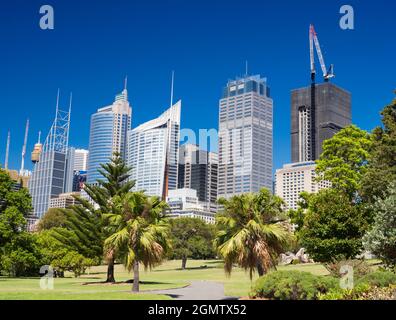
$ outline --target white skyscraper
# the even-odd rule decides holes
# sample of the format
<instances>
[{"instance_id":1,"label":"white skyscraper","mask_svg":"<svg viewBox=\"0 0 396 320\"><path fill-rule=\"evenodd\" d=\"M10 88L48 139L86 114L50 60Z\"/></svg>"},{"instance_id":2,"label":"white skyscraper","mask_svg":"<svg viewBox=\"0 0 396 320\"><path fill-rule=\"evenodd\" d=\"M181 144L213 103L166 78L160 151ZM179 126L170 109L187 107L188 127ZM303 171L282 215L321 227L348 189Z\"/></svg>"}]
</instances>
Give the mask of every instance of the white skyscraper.
<instances>
[{"instance_id":1,"label":"white skyscraper","mask_svg":"<svg viewBox=\"0 0 396 320\"><path fill-rule=\"evenodd\" d=\"M84 149L75 149L75 154L73 170L76 171L87 171L87 167L89 151Z\"/></svg>"},{"instance_id":2,"label":"white skyscraper","mask_svg":"<svg viewBox=\"0 0 396 320\"><path fill-rule=\"evenodd\" d=\"M169 190L173 190L177 188L179 146L180 132L180 124L181 100L172 106L159 117L153 120L147 122L128 132L128 141L127 164L131 168L131 179L137 181L133 190L143 190L149 195L154 196L158 196L165 200Z\"/></svg>"},{"instance_id":3,"label":"white skyscraper","mask_svg":"<svg viewBox=\"0 0 396 320\"><path fill-rule=\"evenodd\" d=\"M103 178L97 169L101 169L101 164L105 164L109 162L112 157L114 152L119 152L124 159L126 155L127 133L131 127L132 109L130 106L128 99L128 95L125 82L125 87L121 94L117 95L113 104L99 109L91 118L89 148L87 175L87 181L89 184L96 183L97 179Z\"/></svg>"},{"instance_id":4,"label":"white skyscraper","mask_svg":"<svg viewBox=\"0 0 396 320\"><path fill-rule=\"evenodd\" d=\"M218 185L218 197L228 198L234 195L250 192L258 192L263 186L272 191L272 157L273 135L273 101L270 97L270 92L266 80L258 75L254 75L229 81L223 92L219 105L219 162Z\"/></svg>"},{"instance_id":5,"label":"white skyscraper","mask_svg":"<svg viewBox=\"0 0 396 320\"><path fill-rule=\"evenodd\" d=\"M315 162L309 161L310 162L293 163L284 165L283 168L276 170L275 179L275 194L283 199L286 203L288 209L297 209L298 205L297 204L300 198L301 192L305 191L309 193L315 193L324 188L330 187L330 182L324 181L317 182L315 179Z\"/></svg>"}]
</instances>

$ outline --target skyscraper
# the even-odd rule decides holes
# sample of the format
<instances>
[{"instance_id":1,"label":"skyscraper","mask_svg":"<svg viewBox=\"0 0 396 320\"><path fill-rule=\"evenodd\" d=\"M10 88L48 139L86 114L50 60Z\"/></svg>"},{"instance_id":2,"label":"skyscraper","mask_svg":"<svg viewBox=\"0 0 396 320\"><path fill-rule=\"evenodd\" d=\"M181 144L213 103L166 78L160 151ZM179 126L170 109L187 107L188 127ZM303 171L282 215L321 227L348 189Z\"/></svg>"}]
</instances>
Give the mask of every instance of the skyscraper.
<instances>
[{"instance_id":1,"label":"skyscraper","mask_svg":"<svg viewBox=\"0 0 396 320\"><path fill-rule=\"evenodd\" d=\"M308 87L292 90L291 95L291 151L292 162L301 162L317 160L322 152L323 141L330 138L341 129L351 124L351 94L335 84L328 82L318 84L313 84Z\"/></svg>"},{"instance_id":2,"label":"skyscraper","mask_svg":"<svg viewBox=\"0 0 396 320\"><path fill-rule=\"evenodd\" d=\"M96 113L91 116L88 163L87 182L91 184L95 182L102 177L98 170L101 169L101 165L109 162L114 152L120 153L125 160L127 143L127 132L131 127L132 109L128 101L128 95L125 82L125 87L121 94L117 95L113 104L102 108L98 109Z\"/></svg>"},{"instance_id":3,"label":"skyscraper","mask_svg":"<svg viewBox=\"0 0 396 320\"><path fill-rule=\"evenodd\" d=\"M43 149L38 161L35 165L28 186L32 198L33 214L40 218L45 214L48 209L51 198L55 197L64 192L70 187L70 179L68 178L70 174L69 158L71 153L69 152L68 143L70 123L71 103L70 99L69 111L64 111L59 108L59 91L58 93L55 117L54 121L44 144Z\"/></svg>"},{"instance_id":4,"label":"skyscraper","mask_svg":"<svg viewBox=\"0 0 396 320\"><path fill-rule=\"evenodd\" d=\"M259 74L230 81L224 89L219 104L219 166L218 189L218 197L228 197L238 194L249 192L257 192L263 187L272 190L272 155L273 133L273 101L270 95L270 91L265 78L261 78Z\"/></svg>"},{"instance_id":5,"label":"skyscraper","mask_svg":"<svg viewBox=\"0 0 396 320\"><path fill-rule=\"evenodd\" d=\"M216 153L200 150L198 145L191 144L184 144L180 146L179 155L179 162L178 185L178 189L186 188L195 189L197 192L198 200L205 210L216 211L217 207L216 203L217 197L218 169L218 156Z\"/></svg>"},{"instance_id":6,"label":"skyscraper","mask_svg":"<svg viewBox=\"0 0 396 320\"><path fill-rule=\"evenodd\" d=\"M128 142L127 163L131 170L131 179L136 181L134 190L143 190L149 195L154 196L158 196L165 200L169 190L177 189L179 145L180 133L180 122L181 100L172 106L159 117L143 124L128 132Z\"/></svg>"}]
</instances>

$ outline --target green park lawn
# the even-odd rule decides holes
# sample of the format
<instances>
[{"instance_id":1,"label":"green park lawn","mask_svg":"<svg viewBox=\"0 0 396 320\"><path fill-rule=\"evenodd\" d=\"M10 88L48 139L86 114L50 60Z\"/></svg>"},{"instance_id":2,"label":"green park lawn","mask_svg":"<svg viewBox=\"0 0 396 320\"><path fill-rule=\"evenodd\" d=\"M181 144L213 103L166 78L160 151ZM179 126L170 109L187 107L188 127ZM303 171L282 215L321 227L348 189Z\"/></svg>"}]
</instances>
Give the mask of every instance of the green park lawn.
<instances>
[{"instance_id":1,"label":"green park lawn","mask_svg":"<svg viewBox=\"0 0 396 320\"><path fill-rule=\"evenodd\" d=\"M121 283L111 284L100 283L106 278L106 266L99 266L90 268L87 273L79 278L75 278L70 274L66 274L66 278L54 278L54 290L40 290L39 278L12 278L0 277L0 300L11 299L23 300L27 299L40 300L93 300L97 299L128 300L171 299L167 296L150 293L151 290L178 288L188 285L190 281L197 280L215 281L224 283L226 296L247 296L252 284L247 273L238 268L234 269L230 278L225 275L222 262L217 260L188 260L186 270L180 270L181 261L166 261L160 266L150 271L141 270L141 283L140 287L141 293L137 294L131 293L131 283L123 283L133 277L121 265L117 265L115 269L116 280ZM278 267L279 270L298 270L310 272L319 275L327 275L327 271L321 264L303 264ZM258 277L254 276L253 282Z\"/></svg>"}]
</instances>

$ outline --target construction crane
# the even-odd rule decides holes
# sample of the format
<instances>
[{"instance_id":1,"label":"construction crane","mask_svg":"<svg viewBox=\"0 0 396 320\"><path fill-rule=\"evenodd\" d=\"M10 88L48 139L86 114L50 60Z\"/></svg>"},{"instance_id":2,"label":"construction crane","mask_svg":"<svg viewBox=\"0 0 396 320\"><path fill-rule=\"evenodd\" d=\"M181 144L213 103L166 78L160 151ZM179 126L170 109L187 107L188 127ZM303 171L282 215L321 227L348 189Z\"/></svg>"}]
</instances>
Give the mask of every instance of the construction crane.
<instances>
[{"instance_id":1,"label":"construction crane","mask_svg":"<svg viewBox=\"0 0 396 320\"><path fill-rule=\"evenodd\" d=\"M29 119L27 119L25 131L24 142L22 150L21 168L20 169L20 176L23 176L24 174L24 163L26 151L27 139L28 139L29 123Z\"/></svg>"},{"instance_id":2,"label":"construction crane","mask_svg":"<svg viewBox=\"0 0 396 320\"><path fill-rule=\"evenodd\" d=\"M334 66L330 65L329 69L327 69L324 60L322 52L320 46L318 38L313 25L311 23L309 30L310 53L311 78L312 82L315 82L315 78L316 72L315 68L314 49L314 44L316 49L319 60L321 67L323 73L324 81L327 82L332 78L335 77L334 72Z\"/></svg>"}]
</instances>

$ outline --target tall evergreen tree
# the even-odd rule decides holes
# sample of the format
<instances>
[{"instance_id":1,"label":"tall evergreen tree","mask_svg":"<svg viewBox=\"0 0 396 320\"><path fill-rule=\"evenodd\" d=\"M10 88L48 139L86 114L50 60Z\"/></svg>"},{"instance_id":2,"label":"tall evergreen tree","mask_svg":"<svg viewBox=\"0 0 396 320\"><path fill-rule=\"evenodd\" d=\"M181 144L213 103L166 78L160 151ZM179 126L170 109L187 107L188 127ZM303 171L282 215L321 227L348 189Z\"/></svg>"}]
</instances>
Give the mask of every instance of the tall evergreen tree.
<instances>
[{"instance_id":1,"label":"tall evergreen tree","mask_svg":"<svg viewBox=\"0 0 396 320\"><path fill-rule=\"evenodd\" d=\"M98 179L96 183L91 185L86 185L84 189L89 196L99 207L99 214L103 215L111 213L114 208L112 205L112 199L116 196L122 197L128 193L132 189L136 182L129 180L130 176L130 168L127 166L119 153L114 153L110 162L106 164L102 164L99 172L103 177L102 179ZM116 257L114 252L108 251L105 254L108 265L106 282L115 282L114 271L114 265ZM109 229L103 228L104 238L106 238L111 235L105 232ZM103 221L104 228L106 224L105 218Z\"/></svg>"}]
</instances>

